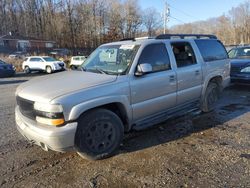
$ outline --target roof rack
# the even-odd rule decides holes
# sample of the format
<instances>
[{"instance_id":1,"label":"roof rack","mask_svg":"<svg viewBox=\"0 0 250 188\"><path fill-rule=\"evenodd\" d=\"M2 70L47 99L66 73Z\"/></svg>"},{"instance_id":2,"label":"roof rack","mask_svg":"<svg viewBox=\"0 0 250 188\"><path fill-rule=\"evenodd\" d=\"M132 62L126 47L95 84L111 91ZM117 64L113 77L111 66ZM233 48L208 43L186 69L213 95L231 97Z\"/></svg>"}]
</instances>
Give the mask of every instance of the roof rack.
<instances>
[{"instance_id":1,"label":"roof rack","mask_svg":"<svg viewBox=\"0 0 250 188\"><path fill-rule=\"evenodd\" d=\"M119 41L125 41L130 40L135 41L135 38L124 38Z\"/></svg>"},{"instance_id":2,"label":"roof rack","mask_svg":"<svg viewBox=\"0 0 250 188\"><path fill-rule=\"evenodd\" d=\"M154 37L150 37L146 36L148 37L144 37L130 38L126 38L119 40L121 41L125 41L130 40L134 41L141 40L150 39L154 39Z\"/></svg>"},{"instance_id":3,"label":"roof rack","mask_svg":"<svg viewBox=\"0 0 250 188\"><path fill-rule=\"evenodd\" d=\"M189 38L204 39L216 39L218 38L214 35L206 34L162 34L160 35L159 35L155 38L158 39L171 39L175 38L179 39L178 38L182 39Z\"/></svg>"},{"instance_id":4,"label":"roof rack","mask_svg":"<svg viewBox=\"0 0 250 188\"><path fill-rule=\"evenodd\" d=\"M141 40L150 39L154 39L154 37L147 36L145 37L138 37L134 39L136 40Z\"/></svg>"}]
</instances>

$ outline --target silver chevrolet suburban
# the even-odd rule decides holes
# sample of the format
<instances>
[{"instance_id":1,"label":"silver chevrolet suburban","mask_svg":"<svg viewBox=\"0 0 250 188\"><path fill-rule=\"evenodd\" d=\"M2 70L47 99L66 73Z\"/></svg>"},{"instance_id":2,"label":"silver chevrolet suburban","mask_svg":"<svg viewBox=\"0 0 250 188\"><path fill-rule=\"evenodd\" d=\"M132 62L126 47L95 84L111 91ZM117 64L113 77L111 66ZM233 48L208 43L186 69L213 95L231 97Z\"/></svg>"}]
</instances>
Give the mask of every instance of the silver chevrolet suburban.
<instances>
[{"instance_id":1,"label":"silver chevrolet suburban","mask_svg":"<svg viewBox=\"0 0 250 188\"><path fill-rule=\"evenodd\" d=\"M101 159L111 156L118 147L122 141L124 133L133 129L140 130L164 121L171 117L182 114L191 109L201 109L204 113L212 110L223 88L229 83L230 66L226 50L221 42L214 35L171 35L160 35L154 38L132 38L102 45L93 52L81 66L81 71L69 71L47 76L38 77L22 84L17 88L16 95L17 105L15 110L17 127L21 134L30 141L40 146L45 150L49 149L62 152L72 150L76 151L82 157L93 160Z\"/></svg>"}]
</instances>

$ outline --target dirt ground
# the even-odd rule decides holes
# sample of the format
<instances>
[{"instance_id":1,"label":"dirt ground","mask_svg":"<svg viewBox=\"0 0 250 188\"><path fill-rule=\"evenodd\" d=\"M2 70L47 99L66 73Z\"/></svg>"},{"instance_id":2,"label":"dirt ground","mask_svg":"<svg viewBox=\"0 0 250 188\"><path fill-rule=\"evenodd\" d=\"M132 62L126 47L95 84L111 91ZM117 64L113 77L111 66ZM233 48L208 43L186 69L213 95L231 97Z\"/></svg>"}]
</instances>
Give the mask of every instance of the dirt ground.
<instances>
[{"instance_id":1,"label":"dirt ground","mask_svg":"<svg viewBox=\"0 0 250 188\"><path fill-rule=\"evenodd\" d=\"M114 157L99 161L88 161L81 158L75 153L58 153L53 151L45 152L40 147L28 143L18 132L15 126L14 114L15 100L14 96L16 87L21 83L31 78L30 77L18 76L19 77L0 79L0 187L114 187L250 187L250 86L234 86L230 87L224 91L215 111L207 114L194 113L168 121L152 128L142 131L127 134L118 152Z\"/></svg>"}]
</instances>

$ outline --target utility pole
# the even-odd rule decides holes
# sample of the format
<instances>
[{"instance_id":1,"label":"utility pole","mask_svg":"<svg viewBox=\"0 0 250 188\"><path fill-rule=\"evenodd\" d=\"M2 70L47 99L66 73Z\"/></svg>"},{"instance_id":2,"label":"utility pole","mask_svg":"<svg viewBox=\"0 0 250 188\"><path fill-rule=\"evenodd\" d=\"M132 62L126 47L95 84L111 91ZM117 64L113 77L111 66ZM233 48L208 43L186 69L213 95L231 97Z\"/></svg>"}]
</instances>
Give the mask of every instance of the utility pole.
<instances>
[{"instance_id":1,"label":"utility pole","mask_svg":"<svg viewBox=\"0 0 250 188\"><path fill-rule=\"evenodd\" d=\"M167 22L169 22L170 10L169 6L166 0L164 3L163 20L164 18L164 34L166 34Z\"/></svg>"}]
</instances>

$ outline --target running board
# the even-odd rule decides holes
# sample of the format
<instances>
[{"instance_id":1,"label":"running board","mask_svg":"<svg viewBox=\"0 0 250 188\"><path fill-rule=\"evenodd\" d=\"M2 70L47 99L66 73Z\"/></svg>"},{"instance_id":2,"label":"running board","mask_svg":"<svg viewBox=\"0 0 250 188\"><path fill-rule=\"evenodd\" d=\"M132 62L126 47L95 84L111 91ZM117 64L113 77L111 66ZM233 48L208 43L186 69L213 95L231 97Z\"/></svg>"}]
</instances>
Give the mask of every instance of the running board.
<instances>
[{"instance_id":1,"label":"running board","mask_svg":"<svg viewBox=\"0 0 250 188\"><path fill-rule=\"evenodd\" d=\"M164 112L159 114L159 113L155 115L142 120L135 123L132 129L137 130L142 130L152 126L163 122L171 118L178 117L182 116L182 115L194 112L198 113L200 111L199 106L197 103L191 103L191 104L183 106L181 107L183 108L175 108L171 110L167 111ZM177 110L178 109L180 110Z\"/></svg>"}]
</instances>

